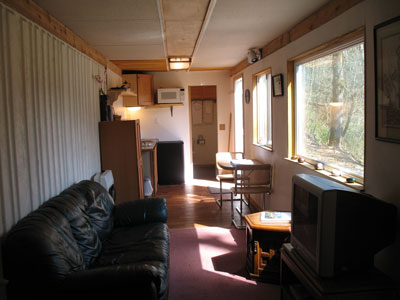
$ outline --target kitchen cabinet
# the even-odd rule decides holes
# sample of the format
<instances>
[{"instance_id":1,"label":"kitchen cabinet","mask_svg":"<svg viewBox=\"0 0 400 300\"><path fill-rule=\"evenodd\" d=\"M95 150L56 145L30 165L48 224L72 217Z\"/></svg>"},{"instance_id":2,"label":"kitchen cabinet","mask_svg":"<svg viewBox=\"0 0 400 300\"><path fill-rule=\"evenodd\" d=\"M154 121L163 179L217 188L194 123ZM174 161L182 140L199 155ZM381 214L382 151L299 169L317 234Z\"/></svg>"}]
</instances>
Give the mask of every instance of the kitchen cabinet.
<instances>
[{"instance_id":1,"label":"kitchen cabinet","mask_svg":"<svg viewBox=\"0 0 400 300\"><path fill-rule=\"evenodd\" d=\"M209 100L216 99L216 86L194 86L192 87L191 88L191 99L194 100L206 100L211 99Z\"/></svg>"},{"instance_id":2,"label":"kitchen cabinet","mask_svg":"<svg viewBox=\"0 0 400 300\"><path fill-rule=\"evenodd\" d=\"M154 95L153 76L150 74L122 74L122 81L127 81L130 85L130 91L134 95L122 95L123 99L123 106L141 106L154 105Z\"/></svg>"},{"instance_id":3,"label":"kitchen cabinet","mask_svg":"<svg viewBox=\"0 0 400 300\"><path fill-rule=\"evenodd\" d=\"M121 121L99 122L101 162L102 170L111 170L113 174L116 197L116 203L126 202L136 200L144 197L143 180L142 153L141 149L140 120L130 120L128 121Z\"/></svg>"}]
</instances>

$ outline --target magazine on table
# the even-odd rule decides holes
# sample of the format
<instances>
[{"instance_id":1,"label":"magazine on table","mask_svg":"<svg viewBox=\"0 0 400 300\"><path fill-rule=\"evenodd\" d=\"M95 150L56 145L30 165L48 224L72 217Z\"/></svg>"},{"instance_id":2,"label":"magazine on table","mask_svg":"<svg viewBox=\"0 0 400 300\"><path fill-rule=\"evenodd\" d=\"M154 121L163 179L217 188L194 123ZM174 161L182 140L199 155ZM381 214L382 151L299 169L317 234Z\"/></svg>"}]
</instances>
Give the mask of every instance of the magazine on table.
<instances>
[{"instance_id":1,"label":"magazine on table","mask_svg":"<svg viewBox=\"0 0 400 300\"><path fill-rule=\"evenodd\" d=\"M271 223L286 223L291 222L291 212L268 211L262 211L260 217L260 222Z\"/></svg>"}]
</instances>

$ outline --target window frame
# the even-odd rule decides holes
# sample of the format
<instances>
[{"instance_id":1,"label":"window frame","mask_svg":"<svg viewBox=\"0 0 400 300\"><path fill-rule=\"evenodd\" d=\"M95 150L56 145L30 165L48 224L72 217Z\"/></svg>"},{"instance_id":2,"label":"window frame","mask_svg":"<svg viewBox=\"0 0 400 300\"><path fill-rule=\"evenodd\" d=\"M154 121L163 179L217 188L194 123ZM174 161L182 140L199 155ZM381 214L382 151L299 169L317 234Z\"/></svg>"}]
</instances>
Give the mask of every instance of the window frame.
<instances>
[{"instance_id":1,"label":"window frame","mask_svg":"<svg viewBox=\"0 0 400 300\"><path fill-rule=\"evenodd\" d=\"M269 68L263 70L252 75L253 91L252 90L253 108L253 144L269 151L273 151L273 116L272 87L272 74L270 66ZM267 77L267 90L266 92L267 96L266 103L267 107L266 118L267 126L266 140L271 140L270 144L263 144L259 143L259 128L258 123L259 125L258 103L259 101L257 91L257 81L258 77L265 74ZM269 104L270 112L269 110L270 116L268 120L268 103ZM270 138L268 135L268 129L270 129Z\"/></svg>"},{"instance_id":2,"label":"window frame","mask_svg":"<svg viewBox=\"0 0 400 300\"><path fill-rule=\"evenodd\" d=\"M295 85L296 77L296 66L299 64L314 60L340 50L362 42L364 43L364 161L363 176L361 177L354 174L347 173L342 170L333 167L329 165L324 165L324 171L318 171L318 173L331 177L342 183L345 182L347 177L355 177L357 185L358 184L364 185L365 171L366 165L365 167L366 158L365 154L366 144L366 121L367 117L366 106L366 42L364 26L346 34L340 37L328 42L290 59L287 62L288 72L287 76L288 92L288 110L289 120L288 145L288 157L292 160L297 161L298 154L296 152L296 89ZM310 168L314 169L314 167L319 161L306 157L304 157L306 164ZM340 171L341 175L339 176L332 176L331 173L336 170Z\"/></svg>"}]
</instances>

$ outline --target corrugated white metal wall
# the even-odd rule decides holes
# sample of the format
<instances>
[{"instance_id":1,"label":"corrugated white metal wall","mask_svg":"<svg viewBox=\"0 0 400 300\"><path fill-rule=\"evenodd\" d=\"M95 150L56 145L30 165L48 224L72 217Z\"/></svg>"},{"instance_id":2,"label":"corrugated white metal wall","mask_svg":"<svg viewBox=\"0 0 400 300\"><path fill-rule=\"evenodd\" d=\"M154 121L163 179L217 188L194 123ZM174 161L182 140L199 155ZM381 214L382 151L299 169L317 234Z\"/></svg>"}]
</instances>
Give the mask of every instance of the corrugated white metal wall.
<instances>
[{"instance_id":1,"label":"corrugated white metal wall","mask_svg":"<svg viewBox=\"0 0 400 300\"><path fill-rule=\"evenodd\" d=\"M45 201L73 183L83 179L87 179L100 170L100 160L98 131L99 111L99 92L100 84L94 79L94 75L104 75L105 68L28 20L19 14L0 3L0 185L0 236L21 218Z\"/></svg>"}]
</instances>

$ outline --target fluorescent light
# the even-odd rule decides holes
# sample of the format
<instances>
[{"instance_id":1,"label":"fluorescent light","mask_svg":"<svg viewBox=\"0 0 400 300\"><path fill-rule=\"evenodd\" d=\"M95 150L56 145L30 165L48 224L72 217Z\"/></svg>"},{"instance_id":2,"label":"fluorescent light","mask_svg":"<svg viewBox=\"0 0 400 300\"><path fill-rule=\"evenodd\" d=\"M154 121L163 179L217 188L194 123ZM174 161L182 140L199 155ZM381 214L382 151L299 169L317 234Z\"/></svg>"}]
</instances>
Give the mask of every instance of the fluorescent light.
<instances>
[{"instance_id":1,"label":"fluorescent light","mask_svg":"<svg viewBox=\"0 0 400 300\"><path fill-rule=\"evenodd\" d=\"M168 58L169 66L170 69L173 70L184 70L189 68L191 60L191 58L185 57L187 58L184 57L180 58Z\"/></svg>"},{"instance_id":2,"label":"fluorescent light","mask_svg":"<svg viewBox=\"0 0 400 300\"><path fill-rule=\"evenodd\" d=\"M142 108L140 107L136 106L138 107L128 107L126 108L130 111L136 112L134 111L138 111Z\"/></svg>"}]
</instances>

